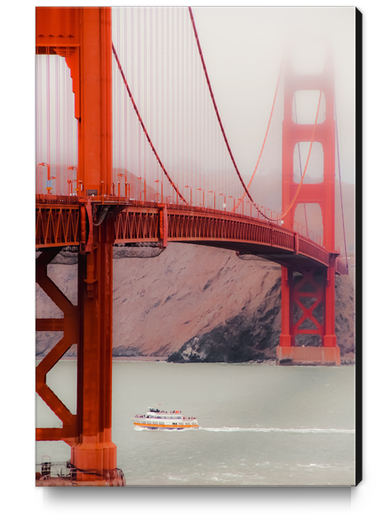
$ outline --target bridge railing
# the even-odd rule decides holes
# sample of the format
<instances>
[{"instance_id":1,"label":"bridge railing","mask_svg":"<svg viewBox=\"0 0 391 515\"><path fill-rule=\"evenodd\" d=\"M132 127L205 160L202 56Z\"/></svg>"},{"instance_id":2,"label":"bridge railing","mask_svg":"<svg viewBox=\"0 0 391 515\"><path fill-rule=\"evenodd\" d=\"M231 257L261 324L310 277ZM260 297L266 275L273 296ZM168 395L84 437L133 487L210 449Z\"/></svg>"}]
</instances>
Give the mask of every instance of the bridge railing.
<instances>
[{"instance_id":1,"label":"bridge railing","mask_svg":"<svg viewBox=\"0 0 391 515\"><path fill-rule=\"evenodd\" d=\"M77 246L80 242L80 210L79 205L75 204L65 205L56 202L55 204L43 205L37 205L36 212L36 245L38 248L47 247L70 246Z\"/></svg>"},{"instance_id":2,"label":"bridge railing","mask_svg":"<svg viewBox=\"0 0 391 515\"><path fill-rule=\"evenodd\" d=\"M172 241L195 240L226 240L255 243L260 243L266 245L288 249L294 252L294 234L290 231L279 227L266 221L260 220L240 214L204 208L190 209L186 206L170 206L168 209L168 218L169 222L168 233L168 239Z\"/></svg>"},{"instance_id":3,"label":"bridge railing","mask_svg":"<svg viewBox=\"0 0 391 515\"><path fill-rule=\"evenodd\" d=\"M330 253L308 238L270 222L235 213L204 208L136 201L127 205L117 214L115 222L115 243L156 242L163 239L163 230L168 241L177 242L191 241L196 242L232 242L265 246L266 253L273 253L272 249L280 249L287 254L299 254L327 267L330 262ZM77 246L80 242L80 197L62 197L51 195L38 195L36 213L36 248L67 246ZM338 259L335 267L338 274L347 275L347 267ZM93 204L100 205L101 199L93 199ZM166 221L163 220L163 209L166 214ZM127 204L125 197L121 203ZM110 198L109 203L116 202ZM167 224L164 230L162 224Z\"/></svg>"},{"instance_id":4,"label":"bridge railing","mask_svg":"<svg viewBox=\"0 0 391 515\"><path fill-rule=\"evenodd\" d=\"M67 204L65 205L74 204L79 205L80 201L78 196L74 195L69 196L61 195L54 195L40 194L36 194L36 204Z\"/></svg>"},{"instance_id":5,"label":"bridge railing","mask_svg":"<svg viewBox=\"0 0 391 515\"><path fill-rule=\"evenodd\" d=\"M115 223L115 242L117 243L150 242L157 242L159 239L159 211L156 204L148 203L150 206L136 206L122 211L117 215Z\"/></svg>"},{"instance_id":6,"label":"bridge railing","mask_svg":"<svg viewBox=\"0 0 391 515\"><path fill-rule=\"evenodd\" d=\"M314 259L324 264L329 265L330 256L329 252L311 240L305 237L298 235L298 252Z\"/></svg>"},{"instance_id":7,"label":"bridge railing","mask_svg":"<svg viewBox=\"0 0 391 515\"><path fill-rule=\"evenodd\" d=\"M348 275L348 267L339 259L337 259L336 262L336 270L338 274L343 275Z\"/></svg>"}]
</instances>

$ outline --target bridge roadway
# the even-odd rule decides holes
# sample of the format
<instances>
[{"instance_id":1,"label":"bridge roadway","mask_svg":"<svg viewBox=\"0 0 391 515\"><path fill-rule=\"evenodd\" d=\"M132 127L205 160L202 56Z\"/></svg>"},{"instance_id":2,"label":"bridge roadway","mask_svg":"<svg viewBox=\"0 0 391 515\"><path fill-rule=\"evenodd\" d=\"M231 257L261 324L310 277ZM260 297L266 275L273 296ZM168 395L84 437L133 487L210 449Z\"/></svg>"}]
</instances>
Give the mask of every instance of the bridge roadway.
<instances>
[{"instance_id":1,"label":"bridge roadway","mask_svg":"<svg viewBox=\"0 0 391 515\"><path fill-rule=\"evenodd\" d=\"M229 212L200 207L194 207L152 202L130 201L125 198L112 197L104 200L93 198L46 196L39 195L36 204L36 250L42 250L46 248L76 246L88 252L88 233L92 223L99 224L107 216L114 216L115 244L129 244L139 242L155 242L164 247L170 242L190 243L218 247L245 253L256 254L287 267L300 271L313 267L328 268L336 256L311 240L295 232L265 220ZM346 275L348 271L346 267L340 260L336 258L336 274Z\"/></svg>"}]
</instances>

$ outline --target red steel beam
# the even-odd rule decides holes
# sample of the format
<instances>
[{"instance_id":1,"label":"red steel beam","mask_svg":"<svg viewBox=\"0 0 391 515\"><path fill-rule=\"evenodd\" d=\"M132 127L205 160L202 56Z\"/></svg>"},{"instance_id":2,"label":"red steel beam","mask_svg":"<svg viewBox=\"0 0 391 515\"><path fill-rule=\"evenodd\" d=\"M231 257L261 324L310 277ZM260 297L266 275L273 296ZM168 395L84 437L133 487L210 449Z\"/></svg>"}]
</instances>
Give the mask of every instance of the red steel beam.
<instances>
[{"instance_id":1,"label":"red steel beam","mask_svg":"<svg viewBox=\"0 0 391 515\"><path fill-rule=\"evenodd\" d=\"M250 250L255 253L265 254L284 265L302 268L310 263L329 267L332 254L313 241L283 227L261 220L237 214L196 207L190 208L162 204L157 207L155 203L140 203L136 205L114 204L124 209L115 217L115 243L154 242L162 242L163 247L170 241L206 244L222 247L227 243L226 248L241 251L245 243L253 245ZM78 220L78 228L73 226L74 237L68 237L65 232L57 231L56 224L62 223L69 206L62 207L62 216L53 216L52 211L58 212L59 206L48 203L39 203L36 208L40 218L39 230L36 235L36 243L37 249L70 245L86 244L87 219L82 213L69 215ZM347 275L346 266L337 258L336 265L336 274ZM63 235L63 239L44 237L46 233ZM296 255L293 263L287 261L287 254ZM92 207L101 206L101 202L96 202ZM72 211L81 208L72 205ZM51 225L50 231L44 224ZM104 205L113 205L112 201ZM87 202L81 198L80 202Z\"/></svg>"},{"instance_id":2,"label":"red steel beam","mask_svg":"<svg viewBox=\"0 0 391 515\"><path fill-rule=\"evenodd\" d=\"M79 329L78 310L59 289L47 275L47 266L59 251L61 249L45 250L37 259L36 281L43 290L59 308L63 313L64 318L60 319L37 319L37 330L60 330L64 333L62 338L36 367L36 391L53 412L56 414L63 424L64 431L53 433L52 428L38 428L36 431L36 439L39 440L45 439L49 434L53 435L58 433L59 438L71 445L77 433L77 423L76 418L53 392L46 383L46 375L55 365L73 344L77 344L79 337Z\"/></svg>"},{"instance_id":3,"label":"red steel beam","mask_svg":"<svg viewBox=\"0 0 391 515\"><path fill-rule=\"evenodd\" d=\"M44 250L39 258L37 280L64 313L64 337L37 367L37 391L64 423L62 431L49 428L37 429L37 438L65 438L71 445L71 461L77 470L77 481L100 480L108 475L108 484L125 484L123 479L118 480L116 466L116 448L111 437L112 299L112 251L114 240L113 218L109 212L97 227L93 225L91 203L87 197L110 194L112 174L112 63L111 8L92 7L82 8L49 7L36 9L36 53L56 53L65 57L71 72L75 97L75 113L78 123L78 185L78 205L70 201L68 206L57 205L43 196L38 204L36 222L37 248ZM78 274L78 375L76 424L66 408L47 386L45 380L47 372L61 357L72 341L65 335L68 325L74 329L76 325L70 321L69 306L63 296L42 270L45 260L47 265L52 255L50 247L60 248L69 245L79 245ZM38 328L46 327L48 322L40 321Z\"/></svg>"}]
</instances>

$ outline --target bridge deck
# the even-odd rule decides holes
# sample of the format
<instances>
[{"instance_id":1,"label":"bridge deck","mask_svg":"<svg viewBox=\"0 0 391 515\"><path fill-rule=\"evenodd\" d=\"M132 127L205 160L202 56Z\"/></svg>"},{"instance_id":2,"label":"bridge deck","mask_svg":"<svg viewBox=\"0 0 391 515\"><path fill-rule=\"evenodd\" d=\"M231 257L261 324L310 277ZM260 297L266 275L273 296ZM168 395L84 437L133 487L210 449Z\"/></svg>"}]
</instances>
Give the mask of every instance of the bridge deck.
<instances>
[{"instance_id":1,"label":"bridge deck","mask_svg":"<svg viewBox=\"0 0 391 515\"><path fill-rule=\"evenodd\" d=\"M159 242L165 246L169 242L191 243L229 249L243 253L257 254L285 266L299 270L313 266L329 267L331 260L335 255L329 252L315 242L279 225L267 221L230 212L199 207L181 206L148 202L133 201L123 198L114 197L109 200L89 199L98 218L103 215L105 207L116 211L115 228L115 244L129 244L139 242ZM54 247L79 246L81 242L81 206L88 204L88 199L71 197L38 196L36 207L36 250ZM336 273L347 274L347 267L337 258Z\"/></svg>"}]
</instances>

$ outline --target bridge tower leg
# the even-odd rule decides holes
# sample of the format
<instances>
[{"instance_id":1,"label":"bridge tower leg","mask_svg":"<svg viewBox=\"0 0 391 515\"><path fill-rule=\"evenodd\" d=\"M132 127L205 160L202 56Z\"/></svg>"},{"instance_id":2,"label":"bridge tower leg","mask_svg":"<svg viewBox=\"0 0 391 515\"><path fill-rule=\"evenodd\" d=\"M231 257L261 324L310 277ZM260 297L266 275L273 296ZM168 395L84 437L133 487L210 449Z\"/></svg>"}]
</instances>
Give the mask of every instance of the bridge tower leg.
<instances>
[{"instance_id":1,"label":"bridge tower leg","mask_svg":"<svg viewBox=\"0 0 391 515\"><path fill-rule=\"evenodd\" d=\"M116 446L112 441L111 427L112 389L112 294L114 223L111 205L102 205L99 220L93 224L93 210L90 202L94 195L109 194L112 180L112 63L111 8L52 8L36 8L36 35L37 53L56 53L65 57L71 72L75 97L75 115L78 120L78 169L79 201L81 205L81 243L78 256L78 318L79 330L78 339L77 408L76 422L63 408L61 414L68 424L66 430L56 436L52 431L37 432L39 439L61 439L71 445L71 464L75 472L74 482L83 485L124 485L123 475L117 468ZM70 346L67 338L59 352L55 352L55 360L59 359ZM47 365L41 375L40 388L46 393L44 375L48 369ZM46 285L44 265L49 261L44 259L41 269L42 283ZM61 298L62 303L69 312L68 319L75 314ZM60 410L62 406L57 401L54 405ZM53 358L49 365L55 364Z\"/></svg>"},{"instance_id":2,"label":"bridge tower leg","mask_svg":"<svg viewBox=\"0 0 391 515\"><path fill-rule=\"evenodd\" d=\"M284 226L294 231L294 216L297 205L303 203L314 203L320 205L323 227L323 245L332 255L327 273L319 269L303 269L301 274L293 274L293 271L282 267L282 282L281 291L282 315L280 343L277 349L277 363L307 363L340 364L340 350L337 345L335 330L335 260L338 254L335 250L335 132L334 109L334 74L331 53L327 55L323 73L318 75L299 75L294 72L291 60L286 59L284 104L282 172L282 206L283 212L290 206L297 192L297 196L290 210L284 218ZM313 141L321 143L323 150L323 181L313 184L303 183L299 190L299 184L293 181L295 146L300 142L311 142L314 125L294 123L293 118L293 108L294 94L301 90L323 92L325 104L325 120L318 118ZM318 335L319 346L297 346L297 339L303 335Z\"/></svg>"}]
</instances>

